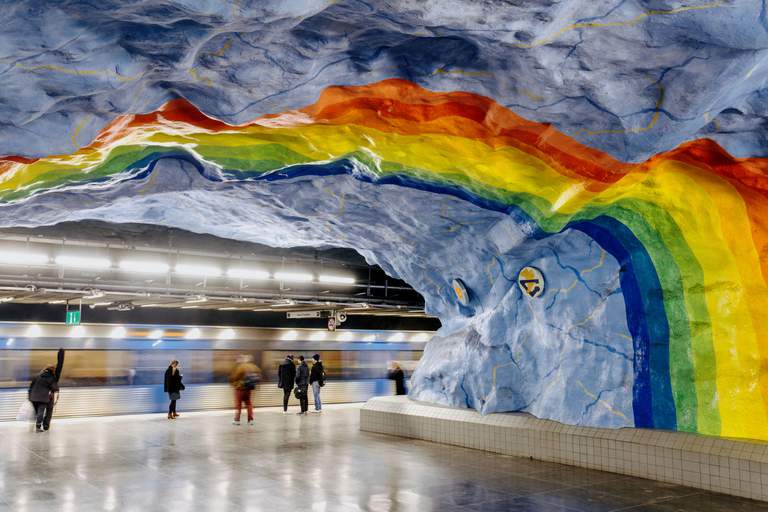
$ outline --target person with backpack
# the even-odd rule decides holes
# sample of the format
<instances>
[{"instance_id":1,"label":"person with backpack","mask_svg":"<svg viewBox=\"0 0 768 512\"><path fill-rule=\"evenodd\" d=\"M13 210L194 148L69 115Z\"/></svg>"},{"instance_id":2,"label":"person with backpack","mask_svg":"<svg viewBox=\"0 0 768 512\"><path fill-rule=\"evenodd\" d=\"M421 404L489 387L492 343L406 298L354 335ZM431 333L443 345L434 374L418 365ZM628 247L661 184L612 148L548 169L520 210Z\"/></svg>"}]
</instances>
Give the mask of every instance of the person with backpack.
<instances>
[{"instance_id":1,"label":"person with backpack","mask_svg":"<svg viewBox=\"0 0 768 512\"><path fill-rule=\"evenodd\" d=\"M171 362L165 373L164 380L164 392L168 393L169 399L170 401L167 419L176 419L179 415L176 410L176 403L181 397L180 391L185 389L182 379L183 377L179 368L179 361L174 359Z\"/></svg>"},{"instance_id":2,"label":"person with backpack","mask_svg":"<svg viewBox=\"0 0 768 512\"><path fill-rule=\"evenodd\" d=\"M56 369L55 365L49 364L31 381L28 393L29 400L34 406L36 418L36 432L43 432L49 430L53 409L55 393L59 392L59 387L55 373Z\"/></svg>"},{"instance_id":3,"label":"person with backpack","mask_svg":"<svg viewBox=\"0 0 768 512\"><path fill-rule=\"evenodd\" d=\"M299 356L300 363L297 369L295 383L297 388L296 391L296 395L300 402L300 411L297 415L306 415L308 410L308 395L309 373L309 369L307 364L305 361L304 356Z\"/></svg>"},{"instance_id":4,"label":"person with backpack","mask_svg":"<svg viewBox=\"0 0 768 512\"><path fill-rule=\"evenodd\" d=\"M258 373L258 369L254 363L251 355L243 355L238 358L238 364L230 375L230 382L234 388L235 406L235 413L233 425L240 425L241 411L242 403L246 404L248 426L253 426L253 408L251 396L252 392L259 380Z\"/></svg>"},{"instance_id":5,"label":"person with backpack","mask_svg":"<svg viewBox=\"0 0 768 512\"><path fill-rule=\"evenodd\" d=\"M312 412L320 413L322 409L322 405L320 397L320 388L324 386L325 378L324 367L319 354L314 354L313 359L314 361L310 371L309 379L309 383L313 390L314 402L315 410Z\"/></svg>"},{"instance_id":6,"label":"person with backpack","mask_svg":"<svg viewBox=\"0 0 768 512\"><path fill-rule=\"evenodd\" d=\"M278 388L283 389L283 414L288 414L288 404L290 396L293 390L296 376L296 367L294 361L294 357L292 354L288 354L278 367Z\"/></svg>"},{"instance_id":7,"label":"person with backpack","mask_svg":"<svg viewBox=\"0 0 768 512\"><path fill-rule=\"evenodd\" d=\"M388 379L395 381L396 391L396 395L406 395L405 380L405 374L401 367L399 363L395 361L392 364L392 366L388 373Z\"/></svg>"}]
</instances>

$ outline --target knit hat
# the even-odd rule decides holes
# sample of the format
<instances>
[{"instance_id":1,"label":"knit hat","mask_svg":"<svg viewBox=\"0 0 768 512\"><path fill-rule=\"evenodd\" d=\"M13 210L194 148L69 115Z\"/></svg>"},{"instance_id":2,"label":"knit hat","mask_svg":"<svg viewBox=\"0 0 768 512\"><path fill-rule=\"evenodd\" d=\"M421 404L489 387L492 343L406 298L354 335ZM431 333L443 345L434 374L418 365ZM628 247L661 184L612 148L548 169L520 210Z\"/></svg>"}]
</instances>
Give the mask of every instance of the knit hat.
<instances>
[{"instance_id":1,"label":"knit hat","mask_svg":"<svg viewBox=\"0 0 768 512\"><path fill-rule=\"evenodd\" d=\"M320 356L319 354L315 354L314 353L313 358L315 361L319 361L320 360Z\"/></svg>"}]
</instances>

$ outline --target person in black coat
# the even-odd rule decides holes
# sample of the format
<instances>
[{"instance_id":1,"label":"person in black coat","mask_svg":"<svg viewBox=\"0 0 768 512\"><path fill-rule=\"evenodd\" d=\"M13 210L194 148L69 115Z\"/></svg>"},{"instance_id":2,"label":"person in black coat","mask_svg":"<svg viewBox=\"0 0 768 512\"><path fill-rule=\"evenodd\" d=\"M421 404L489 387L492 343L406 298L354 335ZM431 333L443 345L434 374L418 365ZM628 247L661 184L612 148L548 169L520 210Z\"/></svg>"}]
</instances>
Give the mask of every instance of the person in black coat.
<instances>
[{"instance_id":1,"label":"person in black coat","mask_svg":"<svg viewBox=\"0 0 768 512\"><path fill-rule=\"evenodd\" d=\"M180 416L176 411L176 402L181 398L180 391L184 390L185 387L182 381L183 377L179 369L179 363L177 360L173 360L166 371L164 379L164 392L168 393L170 401L168 413L168 419L174 419Z\"/></svg>"},{"instance_id":2,"label":"person in black coat","mask_svg":"<svg viewBox=\"0 0 768 512\"><path fill-rule=\"evenodd\" d=\"M310 370L309 383L313 390L315 412L321 412L322 406L320 396L320 390L323 385L324 387L325 379L325 374L323 365L319 354L314 354L313 357L314 362Z\"/></svg>"},{"instance_id":3,"label":"person in black coat","mask_svg":"<svg viewBox=\"0 0 768 512\"><path fill-rule=\"evenodd\" d=\"M288 404L290 396L293 390L296 377L296 367L294 361L294 356L289 354L285 358L278 367L278 388L282 389L284 394L283 401L284 414L287 413Z\"/></svg>"},{"instance_id":4,"label":"person in black coat","mask_svg":"<svg viewBox=\"0 0 768 512\"><path fill-rule=\"evenodd\" d=\"M388 378L395 381L396 389L396 395L406 395L405 382L405 376L404 372L400 366L398 362L394 362L391 369L388 373Z\"/></svg>"},{"instance_id":5,"label":"person in black coat","mask_svg":"<svg viewBox=\"0 0 768 512\"><path fill-rule=\"evenodd\" d=\"M305 361L303 356L299 356L300 363L296 371L296 376L295 383L299 390L299 397L301 410L298 415L307 414L308 408L308 400L309 370L308 366Z\"/></svg>"},{"instance_id":6,"label":"person in black coat","mask_svg":"<svg viewBox=\"0 0 768 512\"><path fill-rule=\"evenodd\" d=\"M36 432L41 432L49 430L53 409L55 393L59 391L59 388L55 373L56 365L50 364L37 376L32 381L29 388L28 395L29 400L33 403L36 415Z\"/></svg>"}]
</instances>

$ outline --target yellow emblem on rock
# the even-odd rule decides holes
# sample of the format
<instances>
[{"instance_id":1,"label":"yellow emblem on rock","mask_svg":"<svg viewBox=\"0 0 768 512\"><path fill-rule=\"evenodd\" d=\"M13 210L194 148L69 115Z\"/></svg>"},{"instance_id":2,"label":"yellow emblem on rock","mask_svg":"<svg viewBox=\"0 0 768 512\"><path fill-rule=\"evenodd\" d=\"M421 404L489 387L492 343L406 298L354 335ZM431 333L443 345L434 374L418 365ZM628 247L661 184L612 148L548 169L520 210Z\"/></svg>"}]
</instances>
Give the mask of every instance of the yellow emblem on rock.
<instances>
[{"instance_id":1,"label":"yellow emblem on rock","mask_svg":"<svg viewBox=\"0 0 768 512\"><path fill-rule=\"evenodd\" d=\"M544 291L544 278L541 272L537 269L533 267L525 267L518 273L518 284L523 293L532 298L540 297Z\"/></svg>"}]
</instances>

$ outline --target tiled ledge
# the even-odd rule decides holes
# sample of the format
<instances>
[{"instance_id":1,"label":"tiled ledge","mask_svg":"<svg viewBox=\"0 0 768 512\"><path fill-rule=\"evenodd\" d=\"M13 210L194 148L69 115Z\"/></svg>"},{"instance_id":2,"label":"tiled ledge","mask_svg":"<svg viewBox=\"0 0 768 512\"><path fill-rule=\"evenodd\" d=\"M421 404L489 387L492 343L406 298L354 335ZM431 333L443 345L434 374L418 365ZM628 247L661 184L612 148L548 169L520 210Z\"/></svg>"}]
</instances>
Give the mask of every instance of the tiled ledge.
<instances>
[{"instance_id":1,"label":"tiled ledge","mask_svg":"<svg viewBox=\"0 0 768 512\"><path fill-rule=\"evenodd\" d=\"M715 438L685 433L645 429L605 429L570 426L517 413L482 416L475 411L449 408L411 401L404 397L377 397L369 400L360 411L360 430L437 442L509 455L520 456L668 482L743 497L768 501L768 443Z\"/></svg>"}]
</instances>

